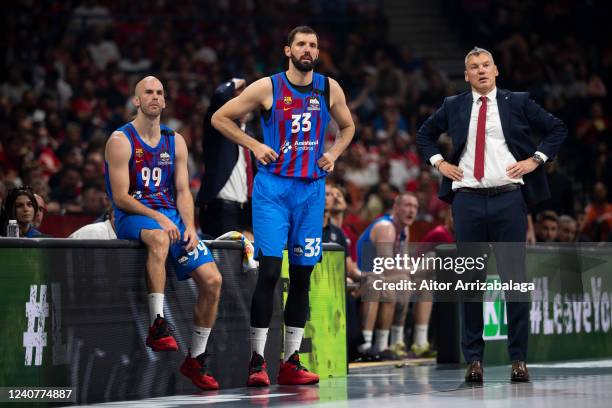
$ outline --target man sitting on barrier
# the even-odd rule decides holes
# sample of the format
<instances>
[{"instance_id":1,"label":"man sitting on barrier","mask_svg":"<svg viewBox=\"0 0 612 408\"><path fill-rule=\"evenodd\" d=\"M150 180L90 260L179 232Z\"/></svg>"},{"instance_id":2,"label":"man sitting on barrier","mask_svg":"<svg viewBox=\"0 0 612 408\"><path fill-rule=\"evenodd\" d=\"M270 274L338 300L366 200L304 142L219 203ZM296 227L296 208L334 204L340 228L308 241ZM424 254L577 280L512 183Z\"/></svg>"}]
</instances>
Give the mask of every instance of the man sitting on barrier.
<instances>
[{"instance_id":1,"label":"man sitting on barrier","mask_svg":"<svg viewBox=\"0 0 612 408\"><path fill-rule=\"evenodd\" d=\"M205 351L211 329L216 317L221 287L221 277L210 252L203 241L199 241L194 224L194 202L189 188L187 164L188 153L185 141L181 135L160 123L160 115L165 106L164 88L157 78L149 76L139 81L135 88L133 102L137 108L137 115L135 119L121 127L111 135L106 146L106 175L107 189L113 205L116 220L115 225L118 238L140 240L146 246L148 253L146 268L151 326L145 344L155 351L178 351L178 346L172 334L173 327L164 319L163 305L166 274L165 263L169 251L179 280L193 278L198 288L198 296L194 310L194 322L191 349L180 368L181 373L192 380L193 384L204 390L218 389L218 382L206 372L208 355Z\"/></svg>"}]
</instances>

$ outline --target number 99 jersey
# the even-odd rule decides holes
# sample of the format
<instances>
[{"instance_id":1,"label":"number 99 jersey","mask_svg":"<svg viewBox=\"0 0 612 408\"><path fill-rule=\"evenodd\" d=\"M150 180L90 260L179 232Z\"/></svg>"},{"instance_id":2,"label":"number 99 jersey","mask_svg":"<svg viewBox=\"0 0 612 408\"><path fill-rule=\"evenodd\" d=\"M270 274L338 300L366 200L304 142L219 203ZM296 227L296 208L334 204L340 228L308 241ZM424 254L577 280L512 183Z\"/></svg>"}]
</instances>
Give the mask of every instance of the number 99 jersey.
<instances>
[{"instance_id":1,"label":"number 99 jersey","mask_svg":"<svg viewBox=\"0 0 612 408\"><path fill-rule=\"evenodd\" d=\"M125 134L131 145L132 150L129 165L129 173L130 181L128 193L142 204L163 214L175 224L179 231L184 240L185 226L176 207L174 187L174 171L175 155L174 130L160 124L161 138L156 147L151 147L143 141L132 124L128 123L117 130ZM154 219L138 214L130 214L123 211L116 206L113 200L108 170L108 164L106 161L106 182L108 194L112 202L115 215L115 228L119 239L139 240L142 229L149 230L164 229ZM187 252L184 246L185 242L180 241L171 245L169 249L178 280L188 279L191 273L201 265L214 261L211 253L203 241L199 242L197 247L191 252Z\"/></svg>"},{"instance_id":2,"label":"number 99 jersey","mask_svg":"<svg viewBox=\"0 0 612 408\"><path fill-rule=\"evenodd\" d=\"M158 209L163 208L172 209L176 208L174 190L174 164L175 158L174 131L164 125L160 125L161 135L160 141L156 147L151 147L142 140L137 131L130 122L116 130L125 134L131 145L132 151L129 164L130 183L128 193L144 205L152 209ZM110 182L107 171L107 188L109 196L112 201L112 191L110 187Z\"/></svg>"}]
</instances>

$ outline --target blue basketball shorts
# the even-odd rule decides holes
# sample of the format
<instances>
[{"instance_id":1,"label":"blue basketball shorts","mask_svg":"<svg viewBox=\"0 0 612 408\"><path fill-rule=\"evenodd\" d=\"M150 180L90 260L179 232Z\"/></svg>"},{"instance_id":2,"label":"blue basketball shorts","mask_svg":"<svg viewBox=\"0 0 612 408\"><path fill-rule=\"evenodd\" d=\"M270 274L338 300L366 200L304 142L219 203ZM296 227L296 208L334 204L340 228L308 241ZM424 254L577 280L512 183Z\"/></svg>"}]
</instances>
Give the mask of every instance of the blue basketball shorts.
<instances>
[{"instance_id":1,"label":"blue basketball shorts","mask_svg":"<svg viewBox=\"0 0 612 408\"><path fill-rule=\"evenodd\" d=\"M184 244L180 242L172 244L169 249L171 259L175 267L176 274L178 280L184 280L190 278L190 274L200 266L214 261L210 250L208 249L203 240L200 240L197 246L193 251L189 252L185 250ZM115 211L116 219L115 223L117 235L119 239L140 240L140 235L142 230L152 230L163 229L158 222L146 216L126 214L120 211ZM157 210L170 219L178 228L182 238L185 231L185 227L176 209L167 209L163 208Z\"/></svg>"},{"instance_id":2,"label":"blue basketball shorts","mask_svg":"<svg viewBox=\"0 0 612 408\"><path fill-rule=\"evenodd\" d=\"M322 238L325 197L325 179L307 180L279 176L263 171L258 171L254 183L252 197L252 212L255 254L257 258L261 255L266 256L281 257L286 244L290 264L301 265L315 265L322 257Z\"/></svg>"}]
</instances>

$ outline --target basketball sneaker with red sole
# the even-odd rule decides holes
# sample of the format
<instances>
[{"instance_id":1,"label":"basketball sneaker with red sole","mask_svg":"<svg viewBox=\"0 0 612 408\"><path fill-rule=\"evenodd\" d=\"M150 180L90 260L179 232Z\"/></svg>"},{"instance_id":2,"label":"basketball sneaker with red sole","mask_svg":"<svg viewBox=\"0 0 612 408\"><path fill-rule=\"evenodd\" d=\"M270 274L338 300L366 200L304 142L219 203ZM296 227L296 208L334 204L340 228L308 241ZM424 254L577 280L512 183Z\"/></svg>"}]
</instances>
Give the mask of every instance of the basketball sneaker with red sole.
<instances>
[{"instance_id":1,"label":"basketball sneaker with red sole","mask_svg":"<svg viewBox=\"0 0 612 408\"><path fill-rule=\"evenodd\" d=\"M219 385L215 378L209 374L208 375L206 360L211 354L203 353L194 358L192 358L190 352L186 357L180 368L180 372L186 377L190 379L194 385L203 390L219 390Z\"/></svg>"},{"instance_id":2,"label":"basketball sneaker with red sole","mask_svg":"<svg viewBox=\"0 0 612 408\"><path fill-rule=\"evenodd\" d=\"M309 372L306 368L301 365L298 352L296 351L287 361L281 364L278 376L278 385L302 385L315 384L319 382L319 377L316 373Z\"/></svg>"},{"instance_id":3,"label":"basketball sneaker with red sole","mask_svg":"<svg viewBox=\"0 0 612 408\"><path fill-rule=\"evenodd\" d=\"M257 352L253 351L251 360L249 366L249 373L247 383L247 387L257 387L270 386L270 381L267 372L267 365L263 356L259 355Z\"/></svg>"},{"instance_id":4,"label":"basketball sneaker with red sole","mask_svg":"<svg viewBox=\"0 0 612 408\"><path fill-rule=\"evenodd\" d=\"M153 324L149 329L148 336L146 340L146 345L156 352L163 351L178 351L178 346L175 339L172 335L174 327L158 314Z\"/></svg>"}]
</instances>

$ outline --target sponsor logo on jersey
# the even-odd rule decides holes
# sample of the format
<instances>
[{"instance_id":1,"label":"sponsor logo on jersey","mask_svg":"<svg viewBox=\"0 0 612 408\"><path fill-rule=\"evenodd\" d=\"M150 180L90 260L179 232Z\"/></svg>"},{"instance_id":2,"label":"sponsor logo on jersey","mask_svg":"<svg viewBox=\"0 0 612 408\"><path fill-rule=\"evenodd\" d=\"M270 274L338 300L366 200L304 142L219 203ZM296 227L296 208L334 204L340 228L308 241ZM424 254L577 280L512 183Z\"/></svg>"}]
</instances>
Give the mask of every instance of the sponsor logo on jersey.
<instances>
[{"instance_id":1,"label":"sponsor logo on jersey","mask_svg":"<svg viewBox=\"0 0 612 408\"><path fill-rule=\"evenodd\" d=\"M303 247L300 245L295 245L293 248L293 252L295 256L302 256L304 253Z\"/></svg>"},{"instance_id":2,"label":"sponsor logo on jersey","mask_svg":"<svg viewBox=\"0 0 612 408\"><path fill-rule=\"evenodd\" d=\"M292 149L291 143L288 141L286 141L281 148L282 153L285 154L290 150Z\"/></svg>"},{"instance_id":3,"label":"sponsor logo on jersey","mask_svg":"<svg viewBox=\"0 0 612 408\"><path fill-rule=\"evenodd\" d=\"M294 145L296 151L313 151L318 144L318 140L313 140L315 141L296 141Z\"/></svg>"},{"instance_id":4,"label":"sponsor logo on jersey","mask_svg":"<svg viewBox=\"0 0 612 408\"><path fill-rule=\"evenodd\" d=\"M167 152L163 152L159 154L160 163L158 164L163 165L167 165L171 164L170 158L171 160L170 154Z\"/></svg>"},{"instance_id":5,"label":"sponsor logo on jersey","mask_svg":"<svg viewBox=\"0 0 612 408\"><path fill-rule=\"evenodd\" d=\"M291 105L292 103L292 97L290 96L285 96L283 100L286 105Z\"/></svg>"},{"instance_id":6,"label":"sponsor logo on jersey","mask_svg":"<svg viewBox=\"0 0 612 408\"><path fill-rule=\"evenodd\" d=\"M189 260L190 259L186 256L182 256L178 259L178 263L182 265L186 264Z\"/></svg>"},{"instance_id":7,"label":"sponsor logo on jersey","mask_svg":"<svg viewBox=\"0 0 612 408\"><path fill-rule=\"evenodd\" d=\"M320 104L318 98L314 97L310 97L309 99L307 111L319 111L320 109Z\"/></svg>"},{"instance_id":8,"label":"sponsor logo on jersey","mask_svg":"<svg viewBox=\"0 0 612 408\"><path fill-rule=\"evenodd\" d=\"M136 191L132 194L133 198L137 199L138 200L142 199L142 191L138 191L140 190Z\"/></svg>"}]
</instances>

